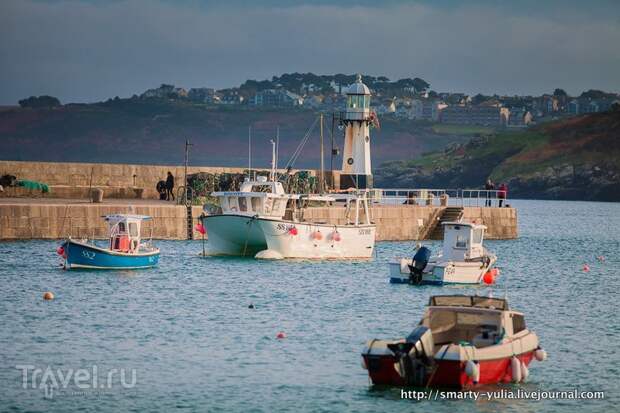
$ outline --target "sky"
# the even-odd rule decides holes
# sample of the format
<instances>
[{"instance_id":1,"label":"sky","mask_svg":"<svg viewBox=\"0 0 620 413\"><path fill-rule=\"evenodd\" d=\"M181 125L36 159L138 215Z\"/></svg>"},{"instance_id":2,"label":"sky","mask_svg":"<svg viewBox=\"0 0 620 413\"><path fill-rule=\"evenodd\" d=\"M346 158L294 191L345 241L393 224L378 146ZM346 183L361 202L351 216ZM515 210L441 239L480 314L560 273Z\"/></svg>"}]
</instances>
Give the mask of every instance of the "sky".
<instances>
[{"instance_id":1,"label":"sky","mask_svg":"<svg viewBox=\"0 0 620 413\"><path fill-rule=\"evenodd\" d=\"M273 76L291 72L336 73L363 73L386 76L393 80L406 77L421 77L430 83L433 90L469 93L537 95L559 87L574 95L591 88L620 92L620 1L542 1L538 0L504 1L473 0L469 1L295 1L269 0L265 1L81 0L0 0L0 105L10 105L25 97L46 94L58 97L63 103L100 101L114 96L129 97L166 82L182 87L208 87L221 88L237 86L247 79L269 79Z\"/></svg>"}]
</instances>

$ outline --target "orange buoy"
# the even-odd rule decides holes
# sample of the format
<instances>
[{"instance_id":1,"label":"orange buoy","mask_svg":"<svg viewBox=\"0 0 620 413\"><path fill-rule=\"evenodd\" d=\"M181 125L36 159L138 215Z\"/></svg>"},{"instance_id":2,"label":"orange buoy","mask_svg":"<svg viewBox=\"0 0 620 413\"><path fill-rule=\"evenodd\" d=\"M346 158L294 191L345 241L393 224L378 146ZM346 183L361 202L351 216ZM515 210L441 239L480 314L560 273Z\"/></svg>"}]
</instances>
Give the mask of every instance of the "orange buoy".
<instances>
[{"instance_id":1,"label":"orange buoy","mask_svg":"<svg viewBox=\"0 0 620 413\"><path fill-rule=\"evenodd\" d=\"M289 232L290 235L296 236L298 233L298 231L296 227L291 227L288 232Z\"/></svg>"},{"instance_id":2,"label":"orange buoy","mask_svg":"<svg viewBox=\"0 0 620 413\"><path fill-rule=\"evenodd\" d=\"M489 285L493 284L498 273L497 269L491 269L486 272L483 276L483 282L488 285Z\"/></svg>"},{"instance_id":3,"label":"orange buoy","mask_svg":"<svg viewBox=\"0 0 620 413\"><path fill-rule=\"evenodd\" d=\"M331 237L333 241L339 242L340 240L341 242L341 234L340 236L339 232L335 231L336 232L333 232Z\"/></svg>"},{"instance_id":4,"label":"orange buoy","mask_svg":"<svg viewBox=\"0 0 620 413\"><path fill-rule=\"evenodd\" d=\"M314 233L313 231L312 238L315 240L322 240L323 236L321 232L319 231L315 231Z\"/></svg>"},{"instance_id":5,"label":"orange buoy","mask_svg":"<svg viewBox=\"0 0 620 413\"><path fill-rule=\"evenodd\" d=\"M59 246L56 251L58 255L64 255L65 251L63 246Z\"/></svg>"},{"instance_id":6,"label":"orange buoy","mask_svg":"<svg viewBox=\"0 0 620 413\"><path fill-rule=\"evenodd\" d=\"M277 339L282 339L286 338L286 334L283 332L278 332L276 336Z\"/></svg>"},{"instance_id":7,"label":"orange buoy","mask_svg":"<svg viewBox=\"0 0 620 413\"><path fill-rule=\"evenodd\" d=\"M589 272L590 270L590 266L589 268L588 264L584 264L582 269L583 269L584 272Z\"/></svg>"},{"instance_id":8,"label":"orange buoy","mask_svg":"<svg viewBox=\"0 0 620 413\"><path fill-rule=\"evenodd\" d=\"M53 300L54 298L54 294L50 291L48 291L43 294L44 301L45 300Z\"/></svg>"}]
</instances>

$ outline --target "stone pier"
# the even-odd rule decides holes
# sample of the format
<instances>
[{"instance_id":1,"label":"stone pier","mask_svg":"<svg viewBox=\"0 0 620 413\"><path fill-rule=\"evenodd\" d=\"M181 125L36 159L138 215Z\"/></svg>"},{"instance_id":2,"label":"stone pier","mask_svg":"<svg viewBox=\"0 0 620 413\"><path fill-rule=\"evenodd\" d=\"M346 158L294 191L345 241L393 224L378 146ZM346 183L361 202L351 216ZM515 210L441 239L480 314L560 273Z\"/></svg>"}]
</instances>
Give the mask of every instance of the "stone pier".
<instances>
[{"instance_id":1,"label":"stone pier","mask_svg":"<svg viewBox=\"0 0 620 413\"><path fill-rule=\"evenodd\" d=\"M69 236L102 238L107 235L105 222L101 219L102 215L117 213L133 213L153 216L153 221L146 224L144 235L148 237L152 226L154 239L187 239L186 207L158 201L116 200L108 200L101 204L93 204L83 201L51 200L5 199L0 202L0 239L5 240L36 239L57 239ZM375 206L371 208L372 221L377 224L377 240L416 240L425 226L434 218L439 207L432 206L395 205L393 206ZM517 237L517 214L514 208L495 208L465 207L463 219L483 223L488 226L487 239L511 239ZM304 219L337 224L345 224L345 207L321 207L304 209ZM192 206L194 225L202 212L202 206ZM193 239L198 239L202 236L196 232Z\"/></svg>"}]
</instances>

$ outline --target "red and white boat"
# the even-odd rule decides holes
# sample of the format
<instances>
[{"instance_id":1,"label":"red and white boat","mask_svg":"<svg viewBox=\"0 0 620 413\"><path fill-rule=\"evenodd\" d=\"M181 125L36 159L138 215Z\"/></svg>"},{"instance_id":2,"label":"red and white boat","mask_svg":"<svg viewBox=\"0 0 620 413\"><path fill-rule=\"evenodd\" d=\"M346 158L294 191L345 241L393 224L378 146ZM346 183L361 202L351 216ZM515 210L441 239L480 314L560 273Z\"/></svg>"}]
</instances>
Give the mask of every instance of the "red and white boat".
<instances>
[{"instance_id":1,"label":"red and white boat","mask_svg":"<svg viewBox=\"0 0 620 413\"><path fill-rule=\"evenodd\" d=\"M546 352L540 347L537 335L526 328L523 313L509 309L506 299L477 296L457 295L431 296L423 318L419 324L407 338L398 340L369 340L362 354L362 365L367 370L373 384L380 385L467 388L477 385L510 382L516 383L525 381L529 375L528 367L533 358L541 362L546 359Z\"/></svg>"}]
</instances>

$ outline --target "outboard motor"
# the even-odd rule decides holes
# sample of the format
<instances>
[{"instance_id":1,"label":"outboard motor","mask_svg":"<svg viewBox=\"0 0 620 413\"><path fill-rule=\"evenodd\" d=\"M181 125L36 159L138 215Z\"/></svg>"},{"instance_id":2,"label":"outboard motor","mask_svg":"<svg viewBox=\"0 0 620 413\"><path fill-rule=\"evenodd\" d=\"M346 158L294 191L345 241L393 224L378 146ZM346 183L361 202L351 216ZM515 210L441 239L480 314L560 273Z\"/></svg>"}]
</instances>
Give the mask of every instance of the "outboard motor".
<instances>
[{"instance_id":1,"label":"outboard motor","mask_svg":"<svg viewBox=\"0 0 620 413\"><path fill-rule=\"evenodd\" d=\"M430 259L431 255L431 251L427 247L421 246L417 251L412 260L412 264L408 266L410 270L410 275L409 280L411 284L420 284L422 280L423 275L423 271L426 267Z\"/></svg>"},{"instance_id":2,"label":"outboard motor","mask_svg":"<svg viewBox=\"0 0 620 413\"><path fill-rule=\"evenodd\" d=\"M388 344L388 348L393 352L398 360L397 369L400 375L408 385L417 386L425 386L428 378L432 372L434 365L433 349L434 345L431 329L424 326L417 326L406 339L405 343L400 343Z\"/></svg>"}]
</instances>

